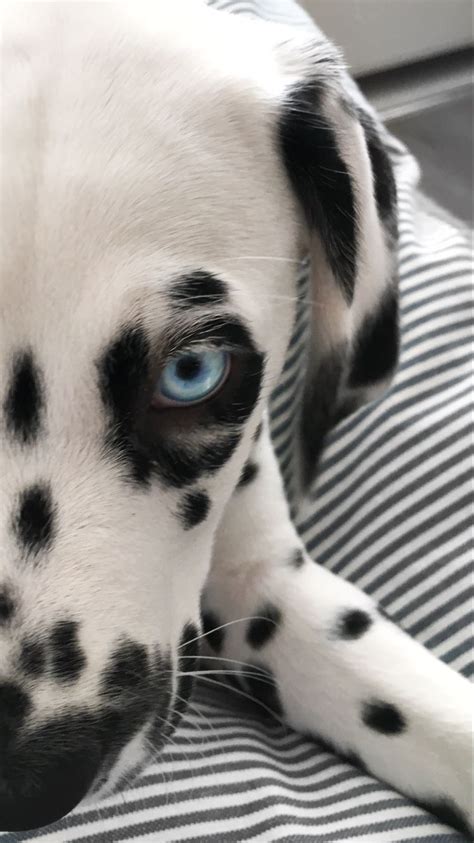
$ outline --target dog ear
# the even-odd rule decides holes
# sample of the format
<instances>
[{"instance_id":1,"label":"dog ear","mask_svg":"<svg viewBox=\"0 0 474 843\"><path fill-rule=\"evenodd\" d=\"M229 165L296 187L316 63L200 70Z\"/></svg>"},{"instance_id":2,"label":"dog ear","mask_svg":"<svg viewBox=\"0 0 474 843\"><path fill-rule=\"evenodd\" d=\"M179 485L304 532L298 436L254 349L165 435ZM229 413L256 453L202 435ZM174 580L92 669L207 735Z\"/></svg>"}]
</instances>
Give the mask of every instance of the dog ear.
<instances>
[{"instance_id":1,"label":"dog ear","mask_svg":"<svg viewBox=\"0 0 474 843\"><path fill-rule=\"evenodd\" d=\"M386 389L392 378L398 359L398 306L396 264L396 190L392 167L375 118L357 99L357 90L345 72L338 53L326 40L295 45L290 42L280 43L278 57L286 80L278 120L278 140L286 171L302 212L303 245L310 258L312 314L312 349L308 365L302 415L304 482L310 482L325 434L339 420Z\"/></svg>"}]
</instances>

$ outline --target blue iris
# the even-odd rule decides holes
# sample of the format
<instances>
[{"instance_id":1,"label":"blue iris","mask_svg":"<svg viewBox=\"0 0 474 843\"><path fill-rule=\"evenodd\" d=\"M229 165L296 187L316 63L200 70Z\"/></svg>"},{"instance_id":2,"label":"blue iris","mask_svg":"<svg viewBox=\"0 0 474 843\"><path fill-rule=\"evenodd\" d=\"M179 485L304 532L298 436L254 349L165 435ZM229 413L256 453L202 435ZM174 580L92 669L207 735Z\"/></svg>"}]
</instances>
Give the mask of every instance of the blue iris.
<instances>
[{"instance_id":1,"label":"blue iris","mask_svg":"<svg viewBox=\"0 0 474 843\"><path fill-rule=\"evenodd\" d=\"M185 351L171 359L164 369L157 387L158 397L172 402L183 404L193 404L204 400L214 393L225 381L228 374L230 356L228 352L216 349Z\"/></svg>"}]
</instances>

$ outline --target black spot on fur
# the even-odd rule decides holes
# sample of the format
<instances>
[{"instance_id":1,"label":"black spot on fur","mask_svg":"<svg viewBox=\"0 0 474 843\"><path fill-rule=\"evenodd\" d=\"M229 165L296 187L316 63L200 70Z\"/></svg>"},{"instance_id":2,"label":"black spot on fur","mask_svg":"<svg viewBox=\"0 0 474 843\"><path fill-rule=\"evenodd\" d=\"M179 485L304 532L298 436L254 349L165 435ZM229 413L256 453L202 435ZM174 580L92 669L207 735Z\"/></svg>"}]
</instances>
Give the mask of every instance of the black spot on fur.
<instances>
[{"instance_id":1,"label":"black spot on fur","mask_svg":"<svg viewBox=\"0 0 474 843\"><path fill-rule=\"evenodd\" d=\"M352 301L355 283L357 256L357 212L352 181L347 167L339 151L337 138L334 130L323 111L322 104L324 89L320 83L312 82L294 88L287 98L279 123L279 138L285 166L296 194L301 204L309 226L319 233L330 266L348 303Z\"/></svg>"},{"instance_id":2,"label":"black spot on fur","mask_svg":"<svg viewBox=\"0 0 474 843\"><path fill-rule=\"evenodd\" d=\"M36 553L49 549L52 543L55 533L55 512L49 487L42 484L35 484L21 493L17 512L13 518L13 525L18 540L27 552Z\"/></svg>"},{"instance_id":3,"label":"black spot on fur","mask_svg":"<svg viewBox=\"0 0 474 843\"><path fill-rule=\"evenodd\" d=\"M180 516L185 530L189 530L203 522L206 518L210 509L210 501L209 497L205 492L199 491L194 491L186 494L183 498L180 505Z\"/></svg>"},{"instance_id":4,"label":"black spot on fur","mask_svg":"<svg viewBox=\"0 0 474 843\"><path fill-rule=\"evenodd\" d=\"M29 676L34 677L40 676L45 671L45 652L43 644L35 640L31 639L24 642L21 647L20 654L19 664L22 671Z\"/></svg>"},{"instance_id":5,"label":"black spot on fur","mask_svg":"<svg viewBox=\"0 0 474 843\"><path fill-rule=\"evenodd\" d=\"M366 726L379 733L388 736L398 735L406 731L407 725L404 717L397 707L393 704L377 700L373 700L364 704L362 710L362 720Z\"/></svg>"},{"instance_id":6,"label":"black spot on fur","mask_svg":"<svg viewBox=\"0 0 474 843\"><path fill-rule=\"evenodd\" d=\"M221 622L216 614L209 610L202 612L202 623L205 639L216 653L220 653L223 647L225 635L225 630L221 626Z\"/></svg>"},{"instance_id":7,"label":"black spot on fur","mask_svg":"<svg viewBox=\"0 0 474 843\"><path fill-rule=\"evenodd\" d=\"M254 664L252 668L248 667L245 670L245 677L242 678L242 682L256 702L260 702L265 708L263 709L259 707L260 712L268 715L267 708L278 717L282 716L283 710L275 678L269 669L258 664Z\"/></svg>"},{"instance_id":8,"label":"black spot on fur","mask_svg":"<svg viewBox=\"0 0 474 843\"><path fill-rule=\"evenodd\" d=\"M263 427L263 422L261 421L258 425L253 438L256 443L259 439L261 435Z\"/></svg>"},{"instance_id":9,"label":"black spot on fur","mask_svg":"<svg viewBox=\"0 0 474 843\"><path fill-rule=\"evenodd\" d=\"M64 682L72 682L77 680L81 674L86 664L86 657L84 652L80 645L78 635L78 623L75 621L60 621L54 627L51 633L49 641L51 654L51 670L54 677L57 681Z\"/></svg>"},{"instance_id":10,"label":"black spot on fur","mask_svg":"<svg viewBox=\"0 0 474 843\"><path fill-rule=\"evenodd\" d=\"M357 114L364 131L372 169L376 202L379 215L391 236L396 237L397 233L397 195L396 184L390 159L387 150L372 118L362 109L358 109Z\"/></svg>"},{"instance_id":11,"label":"black spot on fur","mask_svg":"<svg viewBox=\"0 0 474 843\"><path fill-rule=\"evenodd\" d=\"M255 649L260 649L272 639L281 623L282 617L281 611L275 605L267 604L259 609L255 614L262 617L252 620L249 624L246 635L246 640L249 645Z\"/></svg>"},{"instance_id":12,"label":"black spot on fur","mask_svg":"<svg viewBox=\"0 0 474 843\"><path fill-rule=\"evenodd\" d=\"M30 701L26 693L21 690L18 686L7 682L0 682L0 732L4 723L20 725L30 710Z\"/></svg>"},{"instance_id":13,"label":"black spot on fur","mask_svg":"<svg viewBox=\"0 0 474 843\"><path fill-rule=\"evenodd\" d=\"M185 627L182 633L178 649L178 686L175 699L172 716L170 722L170 729L174 730L181 719L191 695L194 682L194 678L192 674L196 667L199 650L199 632L195 624L190 622Z\"/></svg>"},{"instance_id":14,"label":"black spot on fur","mask_svg":"<svg viewBox=\"0 0 474 843\"><path fill-rule=\"evenodd\" d=\"M336 634L337 637L347 640L360 639L372 624L372 619L368 613L359 609L353 610L347 610L340 618L337 625Z\"/></svg>"},{"instance_id":15,"label":"black spot on fur","mask_svg":"<svg viewBox=\"0 0 474 843\"><path fill-rule=\"evenodd\" d=\"M245 465L243 469L239 480L237 485L237 489L241 489L249 484L254 480L257 475L259 471L259 467L256 463L249 460Z\"/></svg>"},{"instance_id":16,"label":"black spot on fur","mask_svg":"<svg viewBox=\"0 0 474 843\"><path fill-rule=\"evenodd\" d=\"M0 625L9 621L14 613L14 603L11 597L8 592L5 590L0 593Z\"/></svg>"},{"instance_id":17,"label":"black spot on fur","mask_svg":"<svg viewBox=\"0 0 474 843\"><path fill-rule=\"evenodd\" d=\"M290 566L296 569L300 569L303 566L305 559L303 550L301 548L297 548L291 556L290 561Z\"/></svg>"},{"instance_id":18,"label":"black spot on fur","mask_svg":"<svg viewBox=\"0 0 474 843\"><path fill-rule=\"evenodd\" d=\"M346 349L342 347L325 356L316 364L308 366L301 413L301 432L303 481L307 486L315 474L318 461L322 451L326 435L336 421L338 392L343 375Z\"/></svg>"},{"instance_id":19,"label":"black spot on fur","mask_svg":"<svg viewBox=\"0 0 474 843\"><path fill-rule=\"evenodd\" d=\"M349 378L349 386L354 388L373 384L390 376L397 367L399 348L398 305L398 297L395 290L390 290L385 295L376 313L367 316L356 338L355 345L355 351Z\"/></svg>"},{"instance_id":20,"label":"black spot on fur","mask_svg":"<svg viewBox=\"0 0 474 843\"><path fill-rule=\"evenodd\" d=\"M136 691L148 680L149 670L149 662L146 648L142 645L127 639L120 643L111 656L101 681L102 692L113 698Z\"/></svg>"},{"instance_id":21,"label":"black spot on fur","mask_svg":"<svg viewBox=\"0 0 474 843\"><path fill-rule=\"evenodd\" d=\"M106 444L107 449L120 456L130 469L130 476L137 484L146 486L149 482L151 470L150 458L140 443L135 428L136 415L140 402L140 398L149 373L149 343L143 330L138 327L130 327L125 329L106 350L98 363L99 382L102 399L110 417L110 421L107 433Z\"/></svg>"},{"instance_id":22,"label":"black spot on fur","mask_svg":"<svg viewBox=\"0 0 474 843\"><path fill-rule=\"evenodd\" d=\"M197 271L177 280L171 292L171 297L174 302L180 306L187 307L211 306L225 303L227 296L227 291L225 283L218 277L210 273L202 271Z\"/></svg>"},{"instance_id":23,"label":"black spot on fur","mask_svg":"<svg viewBox=\"0 0 474 843\"><path fill-rule=\"evenodd\" d=\"M25 444L33 443L40 431L44 399L40 374L33 358L31 351L25 351L17 355L14 361L11 379L4 405L4 410L7 428L13 437Z\"/></svg>"},{"instance_id":24,"label":"black spot on fur","mask_svg":"<svg viewBox=\"0 0 474 843\"><path fill-rule=\"evenodd\" d=\"M432 797L421 800L413 800L417 805L435 816L443 823L455 829L466 836L468 840L472 840L472 829L470 828L468 820L461 809L449 798L440 796L441 797Z\"/></svg>"}]
</instances>

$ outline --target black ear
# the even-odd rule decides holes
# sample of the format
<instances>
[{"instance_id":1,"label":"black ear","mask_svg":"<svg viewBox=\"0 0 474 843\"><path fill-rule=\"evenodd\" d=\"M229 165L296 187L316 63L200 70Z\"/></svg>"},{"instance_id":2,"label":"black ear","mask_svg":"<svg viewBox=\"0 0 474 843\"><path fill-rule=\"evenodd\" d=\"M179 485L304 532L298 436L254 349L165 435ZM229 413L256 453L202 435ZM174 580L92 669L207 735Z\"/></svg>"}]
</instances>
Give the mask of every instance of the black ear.
<instances>
[{"instance_id":1,"label":"black ear","mask_svg":"<svg viewBox=\"0 0 474 843\"><path fill-rule=\"evenodd\" d=\"M306 65L299 79L293 79L285 90L278 123L278 141L291 186L299 201L304 223L304 243L311 260L312 350L308 365L302 420L304 480L308 482L312 477L325 434L337 421L386 389L392 378L398 359L398 302L396 260L397 223L395 182L390 162L375 117L349 98L350 82L341 66L338 54L324 42L307 51Z\"/></svg>"}]
</instances>

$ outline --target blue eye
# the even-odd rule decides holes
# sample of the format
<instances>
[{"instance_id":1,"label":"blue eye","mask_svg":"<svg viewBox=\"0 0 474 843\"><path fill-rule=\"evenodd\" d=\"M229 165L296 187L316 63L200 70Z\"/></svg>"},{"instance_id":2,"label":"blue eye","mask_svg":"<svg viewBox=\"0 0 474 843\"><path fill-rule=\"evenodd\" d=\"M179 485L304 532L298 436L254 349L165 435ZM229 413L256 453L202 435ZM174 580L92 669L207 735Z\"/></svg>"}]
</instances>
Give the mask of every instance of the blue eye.
<instances>
[{"instance_id":1,"label":"blue eye","mask_svg":"<svg viewBox=\"0 0 474 843\"><path fill-rule=\"evenodd\" d=\"M196 404L205 400L215 393L224 383L227 378L230 367L230 356L229 352L216 349L185 351L171 359L164 369L158 382L153 403L164 406L188 405Z\"/></svg>"}]
</instances>

